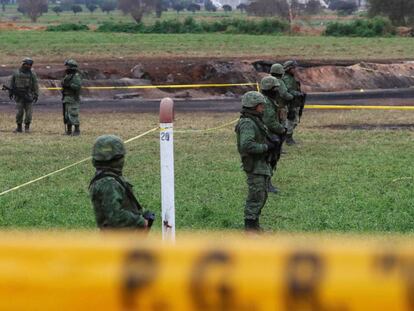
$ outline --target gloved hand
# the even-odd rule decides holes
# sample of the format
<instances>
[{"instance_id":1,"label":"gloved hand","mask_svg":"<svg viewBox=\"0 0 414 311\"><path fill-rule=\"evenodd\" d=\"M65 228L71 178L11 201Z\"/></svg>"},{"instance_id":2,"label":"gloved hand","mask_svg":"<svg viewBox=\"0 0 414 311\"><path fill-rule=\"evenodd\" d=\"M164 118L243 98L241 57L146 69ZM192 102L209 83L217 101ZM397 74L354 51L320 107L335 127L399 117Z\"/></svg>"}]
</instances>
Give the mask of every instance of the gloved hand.
<instances>
[{"instance_id":1,"label":"gloved hand","mask_svg":"<svg viewBox=\"0 0 414 311\"><path fill-rule=\"evenodd\" d=\"M266 144L268 148L268 151L271 151L276 149L276 145L273 143L269 141L266 141L265 145Z\"/></svg>"},{"instance_id":2,"label":"gloved hand","mask_svg":"<svg viewBox=\"0 0 414 311\"><path fill-rule=\"evenodd\" d=\"M143 216L146 221L147 219L147 227L150 228L151 228L152 225L154 221L156 216L155 217L155 213L152 212L147 210L147 211L144 212Z\"/></svg>"},{"instance_id":3,"label":"gloved hand","mask_svg":"<svg viewBox=\"0 0 414 311\"><path fill-rule=\"evenodd\" d=\"M33 102L36 103L37 103L38 99L38 97L39 96L35 95L33 97Z\"/></svg>"}]
</instances>

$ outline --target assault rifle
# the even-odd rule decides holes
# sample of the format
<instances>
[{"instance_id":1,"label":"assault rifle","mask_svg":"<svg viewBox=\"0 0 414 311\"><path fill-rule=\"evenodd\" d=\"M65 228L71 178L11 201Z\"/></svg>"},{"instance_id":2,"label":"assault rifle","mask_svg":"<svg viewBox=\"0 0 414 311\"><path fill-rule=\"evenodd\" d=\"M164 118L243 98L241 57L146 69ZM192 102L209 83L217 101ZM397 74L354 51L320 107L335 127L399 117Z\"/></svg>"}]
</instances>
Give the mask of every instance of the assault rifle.
<instances>
[{"instance_id":1,"label":"assault rifle","mask_svg":"<svg viewBox=\"0 0 414 311\"><path fill-rule=\"evenodd\" d=\"M9 92L9 96L10 100L12 100L16 97L15 96L13 89L5 85L2 85L2 89L0 90L4 91L8 91Z\"/></svg>"},{"instance_id":2,"label":"assault rifle","mask_svg":"<svg viewBox=\"0 0 414 311\"><path fill-rule=\"evenodd\" d=\"M302 93L301 99L300 97L301 103L299 113L299 120L302 116L303 112L307 96L307 93Z\"/></svg>"},{"instance_id":3,"label":"assault rifle","mask_svg":"<svg viewBox=\"0 0 414 311\"><path fill-rule=\"evenodd\" d=\"M285 139L285 135L270 135L266 137L267 141L271 142L275 147L273 150L269 150L268 152L267 161L271 164L272 168L276 166L276 164L280 157L282 150L282 146Z\"/></svg>"}]
</instances>

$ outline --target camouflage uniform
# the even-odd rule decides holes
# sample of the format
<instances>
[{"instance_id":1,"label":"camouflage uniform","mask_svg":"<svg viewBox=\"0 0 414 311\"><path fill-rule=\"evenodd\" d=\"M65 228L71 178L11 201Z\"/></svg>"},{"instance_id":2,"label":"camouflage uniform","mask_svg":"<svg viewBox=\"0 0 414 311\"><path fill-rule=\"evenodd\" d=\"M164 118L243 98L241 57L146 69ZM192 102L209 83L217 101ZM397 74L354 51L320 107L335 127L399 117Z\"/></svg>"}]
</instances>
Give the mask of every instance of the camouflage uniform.
<instances>
[{"instance_id":1,"label":"camouflage uniform","mask_svg":"<svg viewBox=\"0 0 414 311\"><path fill-rule=\"evenodd\" d=\"M72 133L72 126L76 126L73 135L78 136L80 133L80 122L79 118L80 104L80 95L82 83L82 80L77 68L78 68L77 63L73 60L68 60L64 62L66 67L67 67L66 74L62 82L62 98L64 109L64 121L67 126L66 134L71 135Z\"/></svg>"},{"instance_id":2,"label":"camouflage uniform","mask_svg":"<svg viewBox=\"0 0 414 311\"><path fill-rule=\"evenodd\" d=\"M286 125L288 131L287 134L287 144L295 144L295 141L293 139L293 134L294 130L300 121L300 115L301 107L304 103L304 96L301 90L300 86L300 82L296 80L294 76L289 70L296 67L296 61L288 61L283 64L285 71L285 73L282 79L284 82L290 94L294 96L293 100L289 102L288 107L288 111Z\"/></svg>"},{"instance_id":3,"label":"camouflage uniform","mask_svg":"<svg viewBox=\"0 0 414 311\"><path fill-rule=\"evenodd\" d=\"M142 229L146 228L146 222L144 216L144 210L138 202L133 193L132 186L122 175L122 171L124 163L124 156L126 152L122 141L119 137L111 135L104 135L98 137L94 145L92 154L93 164L96 169L96 173L90 184L89 191L95 214L97 224L100 229Z\"/></svg>"},{"instance_id":4,"label":"camouflage uniform","mask_svg":"<svg viewBox=\"0 0 414 311\"><path fill-rule=\"evenodd\" d=\"M279 92L280 83L275 77L269 76L264 78L263 78L260 84L261 93L265 96L266 101L265 106L263 117L263 122L267 127L271 136L270 139L276 146L274 152L268 159L273 173L275 172L277 164L280 158L282 145L284 139L286 134L286 129L284 125L280 120L279 111L280 106L277 102L277 99L280 97ZM270 181L268 187L269 192L277 193L280 190L273 186L271 180Z\"/></svg>"},{"instance_id":5,"label":"camouflage uniform","mask_svg":"<svg viewBox=\"0 0 414 311\"><path fill-rule=\"evenodd\" d=\"M242 103L243 107L241 113L240 119L235 129L237 137L237 145L241 158L243 170L245 171L247 176L248 192L244 211L245 225L245 230L260 230L259 219L262 209L266 202L268 195L267 189L269 180L271 175L271 169L267 161L269 146L265 140L268 135L268 131L262 120L262 114L255 110L256 106L265 103L265 98L259 92L248 92L243 96Z\"/></svg>"},{"instance_id":6,"label":"camouflage uniform","mask_svg":"<svg viewBox=\"0 0 414 311\"><path fill-rule=\"evenodd\" d=\"M279 119L283 125L284 124L285 124L287 120L288 108L289 102L293 100L294 96L289 92L282 78L285 72L282 65L277 63L272 65L270 72L271 76L275 77L278 81L279 85L278 90L278 95L276 100L279 106Z\"/></svg>"},{"instance_id":7,"label":"camouflage uniform","mask_svg":"<svg viewBox=\"0 0 414 311\"><path fill-rule=\"evenodd\" d=\"M39 91L38 80L36 74L31 69L33 62L30 58L25 58L22 63L22 67L13 74L10 81L9 85L10 89L9 94L10 98L15 100L17 112L16 113L16 123L17 125L16 132L22 132L22 124L24 120L25 126L25 131L28 132L32 121L32 111L33 103L37 101L39 95Z\"/></svg>"}]
</instances>

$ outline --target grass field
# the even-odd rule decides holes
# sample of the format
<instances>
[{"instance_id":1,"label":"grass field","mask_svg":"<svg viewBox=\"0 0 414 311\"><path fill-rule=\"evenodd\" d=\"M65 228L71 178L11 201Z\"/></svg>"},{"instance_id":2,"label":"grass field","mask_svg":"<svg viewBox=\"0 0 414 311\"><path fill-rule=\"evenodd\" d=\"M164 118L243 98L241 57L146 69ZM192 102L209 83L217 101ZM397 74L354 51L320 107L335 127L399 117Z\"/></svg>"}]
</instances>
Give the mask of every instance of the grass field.
<instances>
[{"instance_id":1,"label":"grass field","mask_svg":"<svg viewBox=\"0 0 414 311\"><path fill-rule=\"evenodd\" d=\"M250 58L259 57L277 58L328 59L414 59L414 40L410 38L345 38L302 36L263 36L219 34L133 34L111 33L79 32L52 33L40 31L0 31L0 64L9 64L13 62L18 64L23 56L30 55L37 61L60 61L68 57L84 60L95 60L105 58L169 57L246 57Z\"/></svg>"},{"instance_id":2,"label":"grass field","mask_svg":"<svg viewBox=\"0 0 414 311\"><path fill-rule=\"evenodd\" d=\"M283 156L277 176L277 183L282 190L281 195L271 195L263 214L263 224L266 230L296 232L308 231L357 232L414 232L414 211L412 150L414 135L411 112L381 111L308 111L297 135L301 145L287 148L288 154ZM177 225L179 229L209 229L214 230L241 229L246 186L235 145L234 130L232 126L215 132L182 134L177 133L175 139ZM82 114L82 135L79 139L62 136L63 128L59 112L35 113L34 133L17 135L10 132L14 127L14 115L10 110L0 113L0 141L2 148L0 155L0 192L89 156L92 143L97 136L104 133L116 133L126 140L157 125L158 118L155 114L96 113L88 110ZM4 228L63 228L67 229L94 228L94 218L87 191L88 183L93 173L92 165L88 162L37 183L0 197L0 226ZM135 190L144 206L159 212L160 207L159 148L157 133L153 133L128 145L125 174L136 186ZM237 118L237 114L225 113L177 114L176 129L213 127ZM412 124L408 129L389 130L380 126L390 124ZM352 130L346 126L373 125L374 130ZM331 125L346 125L342 130L329 127ZM156 228L161 227L158 220Z\"/></svg>"}]
</instances>

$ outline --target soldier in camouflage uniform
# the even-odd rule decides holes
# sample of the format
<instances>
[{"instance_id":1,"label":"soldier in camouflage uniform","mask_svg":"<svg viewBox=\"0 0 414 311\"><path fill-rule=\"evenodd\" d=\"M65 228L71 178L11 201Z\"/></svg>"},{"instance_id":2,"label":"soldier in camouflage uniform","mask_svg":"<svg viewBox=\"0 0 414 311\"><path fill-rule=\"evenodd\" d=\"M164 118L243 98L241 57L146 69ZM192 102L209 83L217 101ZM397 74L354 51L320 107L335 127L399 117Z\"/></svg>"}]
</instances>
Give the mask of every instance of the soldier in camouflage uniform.
<instances>
[{"instance_id":1,"label":"soldier in camouflage uniform","mask_svg":"<svg viewBox=\"0 0 414 311\"><path fill-rule=\"evenodd\" d=\"M289 145L297 144L293 138L293 134L294 130L300 121L300 119L304 106L306 98L306 94L301 92L301 86L299 81L295 77L295 69L297 66L297 62L291 60L284 63L283 65L285 72L285 74L282 79L284 82L290 94L294 96L293 100L289 102L288 106L288 110L286 126L288 130L286 138L286 143Z\"/></svg>"},{"instance_id":2,"label":"soldier in camouflage uniform","mask_svg":"<svg viewBox=\"0 0 414 311\"><path fill-rule=\"evenodd\" d=\"M73 136L80 136L80 122L79 118L80 104L80 95L82 83L81 77L78 71L78 65L76 61L71 59L65 61L64 65L66 66L66 74L62 82L62 97L64 117L64 122L66 126L66 135L72 135L72 127L75 126Z\"/></svg>"},{"instance_id":3,"label":"soldier in camouflage uniform","mask_svg":"<svg viewBox=\"0 0 414 311\"><path fill-rule=\"evenodd\" d=\"M29 58L23 59L21 68L12 75L9 85L9 96L11 100L15 100L17 109L16 118L17 127L14 132L18 133L22 133L22 123L25 122L25 132L30 132L30 125L32 121L32 109L33 103L37 102L39 94L38 80L34 71L32 71L33 60Z\"/></svg>"},{"instance_id":4,"label":"soldier in camouflage uniform","mask_svg":"<svg viewBox=\"0 0 414 311\"><path fill-rule=\"evenodd\" d=\"M279 89L277 100L277 102L279 106L279 114L280 120L283 124L287 122L287 118L288 108L289 102L293 100L293 95L289 93L287 88L282 78L284 76L285 72L282 65L278 63L276 63L271 66L270 72L271 76L275 77L278 81L280 85L279 86L278 91Z\"/></svg>"},{"instance_id":5,"label":"soldier in camouflage uniform","mask_svg":"<svg viewBox=\"0 0 414 311\"><path fill-rule=\"evenodd\" d=\"M269 134L267 129L262 120L264 105L266 100L262 94L253 91L245 94L242 98L242 106L241 115L235 129L237 137L237 147L241 157L242 167L247 176L248 192L244 211L245 227L245 231L260 231L259 217L268 197L268 185L271 174L271 169L267 159L270 152L275 148L274 144L267 140Z\"/></svg>"},{"instance_id":6,"label":"soldier in camouflage uniform","mask_svg":"<svg viewBox=\"0 0 414 311\"><path fill-rule=\"evenodd\" d=\"M132 186L122 174L126 152L123 141L118 137L113 135L104 135L97 138L93 147L92 154L92 161L93 165L96 169L96 173L89 186L90 197L93 205L97 224L100 229L146 229L150 227L154 218L154 214L149 211L145 212L137 200L133 193Z\"/></svg>"},{"instance_id":7,"label":"soldier in camouflage uniform","mask_svg":"<svg viewBox=\"0 0 414 311\"><path fill-rule=\"evenodd\" d=\"M270 141L276 145L274 152L269 158L269 162L272 169L273 174L275 173L277 164L280 158L282 145L283 141L284 141L287 130L284 125L280 120L279 112L280 104L278 104L277 99L280 97L279 92L280 83L275 77L269 76L264 78L263 78L260 84L260 89L266 100L263 118L264 123L267 127L271 136ZM268 187L268 192L276 193L280 191L277 187L273 186L270 179Z\"/></svg>"}]
</instances>

